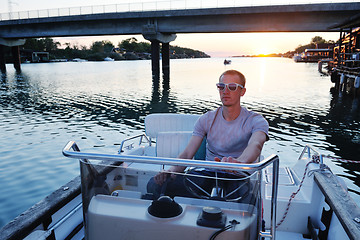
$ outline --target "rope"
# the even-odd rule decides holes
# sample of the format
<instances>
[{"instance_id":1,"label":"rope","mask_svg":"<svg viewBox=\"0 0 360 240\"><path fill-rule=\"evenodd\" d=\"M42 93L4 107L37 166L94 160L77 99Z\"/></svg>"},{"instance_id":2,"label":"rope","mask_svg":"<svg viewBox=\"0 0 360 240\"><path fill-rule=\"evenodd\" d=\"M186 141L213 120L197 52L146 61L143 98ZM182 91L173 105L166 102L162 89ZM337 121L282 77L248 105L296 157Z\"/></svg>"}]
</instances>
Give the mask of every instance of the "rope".
<instances>
[{"instance_id":1,"label":"rope","mask_svg":"<svg viewBox=\"0 0 360 240\"><path fill-rule=\"evenodd\" d=\"M335 157L328 155L324 156L326 155L322 156L330 159L332 159L345 163L355 163L360 164L360 160L351 160L343 159L339 157Z\"/></svg>"},{"instance_id":2,"label":"rope","mask_svg":"<svg viewBox=\"0 0 360 240\"><path fill-rule=\"evenodd\" d=\"M288 202L287 207L281 220L277 223L276 228L278 228L284 221L288 213L292 200L294 199L301 189L306 176L307 171L310 164L313 163L319 163L319 156L313 156L311 161L310 161L306 164L304 173L301 181L297 190L297 191L292 193Z\"/></svg>"},{"instance_id":3,"label":"rope","mask_svg":"<svg viewBox=\"0 0 360 240\"><path fill-rule=\"evenodd\" d=\"M292 201L296 196L301 189L302 186L305 179L308 168L308 167L310 164L311 163L319 163L320 161L320 156L318 155L313 155L312 158L313 159L306 164L304 174L301 181L297 191L292 193L288 202L287 207L281 220L277 223L276 228L278 228L284 221L287 215ZM320 168L309 171L308 175L309 177L315 172L324 172L328 171L331 172L330 168L326 165L324 164L320 164ZM360 161L343 159L338 157L333 157L329 155L325 156L324 154L323 157L326 157L332 159L337 160L344 163L360 163Z\"/></svg>"}]
</instances>

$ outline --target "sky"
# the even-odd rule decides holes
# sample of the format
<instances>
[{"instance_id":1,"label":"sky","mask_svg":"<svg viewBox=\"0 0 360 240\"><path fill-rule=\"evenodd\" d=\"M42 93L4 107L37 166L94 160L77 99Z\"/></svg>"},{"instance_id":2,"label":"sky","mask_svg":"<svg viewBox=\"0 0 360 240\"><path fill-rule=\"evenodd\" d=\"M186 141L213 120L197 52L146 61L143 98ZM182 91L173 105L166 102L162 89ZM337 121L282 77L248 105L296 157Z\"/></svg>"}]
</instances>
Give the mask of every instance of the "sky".
<instances>
[{"instance_id":1,"label":"sky","mask_svg":"<svg viewBox=\"0 0 360 240\"><path fill-rule=\"evenodd\" d=\"M300 45L308 44L314 36L320 36L327 40L337 40L339 37L339 33L319 33L312 32L308 33L224 33L202 34L177 34L177 39L169 44L203 51L213 57L224 57L244 55L266 54L275 53L283 53L293 50ZM193 5L205 7L227 6L242 5L265 5L270 1L260 0L137 0L133 1L129 0L60 0L56 1L44 0L0 0L0 13L27 11L43 9L71 8L101 5L120 4L124 7L130 7L142 8L158 6L168 6L169 2L174 6L185 7L189 8ZM136 37L139 42L147 41L141 35L127 36L111 36L81 37L55 38L55 40L60 42L64 47L66 43L80 46L84 45L89 46L96 41L109 40L115 45L127 38L132 37ZM271 0L272 4L314 3L335 2L351 2L351 0L342 0L332 1L318 0L314 1L304 0Z\"/></svg>"}]
</instances>

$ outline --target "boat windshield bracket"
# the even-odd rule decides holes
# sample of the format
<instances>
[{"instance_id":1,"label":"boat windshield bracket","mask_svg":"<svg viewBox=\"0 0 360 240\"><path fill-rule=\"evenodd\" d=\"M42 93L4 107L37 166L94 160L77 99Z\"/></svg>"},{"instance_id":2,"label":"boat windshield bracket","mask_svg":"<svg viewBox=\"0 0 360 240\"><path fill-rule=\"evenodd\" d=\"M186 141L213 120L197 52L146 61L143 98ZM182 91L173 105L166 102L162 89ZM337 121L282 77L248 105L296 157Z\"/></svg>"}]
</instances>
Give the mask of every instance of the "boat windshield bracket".
<instances>
[{"instance_id":1,"label":"boat windshield bracket","mask_svg":"<svg viewBox=\"0 0 360 240\"><path fill-rule=\"evenodd\" d=\"M143 142L143 138L145 138L146 142L151 146L151 140L144 134L139 134L141 135L137 135L126 139L121 142L120 148L118 152L120 155L123 151L123 150L125 142L127 142L134 139L139 138L139 144L140 146ZM132 143L130 146L133 146ZM131 150L132 147L130 147Z\"/></svg>"}]
</instances>

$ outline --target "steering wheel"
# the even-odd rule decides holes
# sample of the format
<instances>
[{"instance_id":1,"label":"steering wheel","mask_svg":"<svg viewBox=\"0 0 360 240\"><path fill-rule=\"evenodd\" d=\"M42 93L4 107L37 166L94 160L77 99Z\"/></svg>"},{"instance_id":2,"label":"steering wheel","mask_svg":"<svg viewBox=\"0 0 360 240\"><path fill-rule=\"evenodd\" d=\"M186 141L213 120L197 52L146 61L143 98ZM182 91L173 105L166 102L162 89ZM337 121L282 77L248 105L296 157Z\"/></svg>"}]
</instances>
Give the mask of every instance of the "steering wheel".
<instances>
[{"instance_id":1,"label":"steering wheel","mask_svg":"<svg viewBox=\"0 0 360 240\"><path fill-rule=\"evenodd\" d=\"M184 175L184 185L188 192L192 195L197 198L208 199L213 199L227 201L240 201L249 195L251 189L250 178L250 174L247 172L241 172L241 175L228 172L218 172L206 171L195 168L193 168L186 171Z\"/></svg>"}]
</instances>

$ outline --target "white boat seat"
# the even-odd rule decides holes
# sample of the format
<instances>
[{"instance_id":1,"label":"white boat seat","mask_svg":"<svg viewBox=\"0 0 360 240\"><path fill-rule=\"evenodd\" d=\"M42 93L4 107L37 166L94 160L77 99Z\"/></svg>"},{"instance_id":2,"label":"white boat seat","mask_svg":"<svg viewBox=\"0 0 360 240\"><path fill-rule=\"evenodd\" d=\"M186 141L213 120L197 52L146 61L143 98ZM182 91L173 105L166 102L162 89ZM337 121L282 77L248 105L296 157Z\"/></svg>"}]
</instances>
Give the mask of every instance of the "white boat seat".
<instances>
[{"instance_id":1,"label":"white boat seat","mask_svg":"<svg viewBox=\"0 0 360 240\"><path fill-rule=\"evenodd\" d=\"M156 138L159 132L180 131L193 131L195 123L200 116L195 114L182 114L168 113L166 114L163 113L159 114L150 114L145 117L145 134L151 138Z\"/></svg>"},{"instance_id":2,"label":"white boat seat","mask_svg":"<svg viewBox=\"0 0 360 240\"><path fill-rule=\"evenodd\" d=\"M184 150L188 143L192 135L191 131L181 131L177 132L160 132L157 134L156 143L156 156L159 157L166 157L175 158Z\"/></svg>"},{"instance_id":3,"label":"white boat seat","mask_svg":"<svg viewBox=\"0 0 360 240\"><path fill-rule=\"evenodd\" d=\"M156 156L160 157L164 157L177 158L182 151L184 150L188 143L192 135L192 131L176 131L174 132L159 132L157 136L156 145ZM200 159L204 160L205 158L205 143L206 141L205 138L201 146L197 152L194 157L196 159Z\"/></svg>"}]
</instances>

